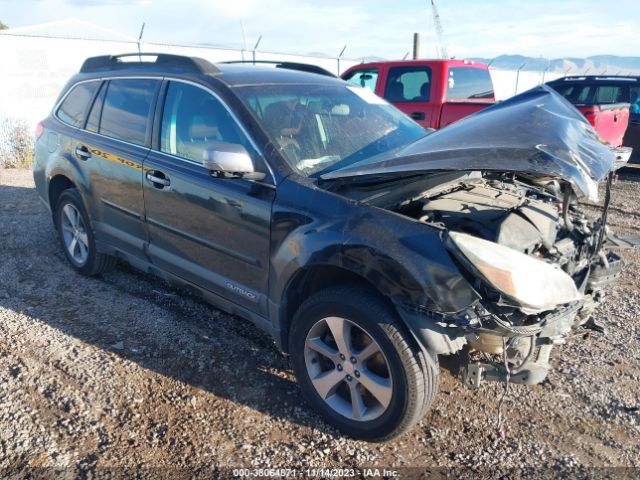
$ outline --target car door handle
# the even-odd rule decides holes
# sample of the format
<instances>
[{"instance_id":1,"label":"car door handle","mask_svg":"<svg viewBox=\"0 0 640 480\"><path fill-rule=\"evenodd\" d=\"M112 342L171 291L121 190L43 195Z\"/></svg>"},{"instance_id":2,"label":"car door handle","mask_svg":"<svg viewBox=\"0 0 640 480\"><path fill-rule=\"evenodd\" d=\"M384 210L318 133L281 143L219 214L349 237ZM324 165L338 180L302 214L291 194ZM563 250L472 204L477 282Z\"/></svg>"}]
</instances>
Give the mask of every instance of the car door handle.
<instances>
[{"instance_id":1,"label":"car door handle","mask_svg":"<svg viewBox=\"0 0 640 480\"><path fill-rule=\"evenodd\" d=\"M146 178L154 187L158 188L162 188L170 186L170 180L162 172L154 171L150 171L146 173Z\"/></svg>"},{"instance_id":2,"label":"car door handle","mask_svg":"<svg viewBox=\"0 0 640 480\"><path fill-rule=\"evenodd\" d=\"M75 154L78 159L85 161L91 158L91 154L86 146L82 145L83 146L77 146L75 150Z\"/></svg>"},{"instance_id":3,"label":"car door handle","mask_svg":"<svg viewBox=\"0 0 640 480\"><path fill-rule=\"evenodd\" d=\"M417 120L424 120L425 118L425 113L423 112L412 112L410 115L412 119Z\"/></svg>"}]
</instances>

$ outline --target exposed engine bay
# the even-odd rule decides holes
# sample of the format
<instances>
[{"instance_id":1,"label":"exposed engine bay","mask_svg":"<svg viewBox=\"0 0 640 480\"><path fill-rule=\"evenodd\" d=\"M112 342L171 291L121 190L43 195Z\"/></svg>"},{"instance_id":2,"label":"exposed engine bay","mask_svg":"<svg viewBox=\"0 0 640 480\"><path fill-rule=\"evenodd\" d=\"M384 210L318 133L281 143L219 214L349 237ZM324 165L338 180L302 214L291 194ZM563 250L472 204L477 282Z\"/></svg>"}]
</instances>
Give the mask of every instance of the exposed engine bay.
<instances>
[{"instance_id":1,"label":"exposed engine bay","mask_svg":"<svg viewBox=\"0 0 640 480\"><path fill-rule=\"evenodd\" d=\"M462 271L480 299L471 311L454 318L441 318L436 333L422 330L430 347L440 354L456 353L461 357L462 382L474 388L483 380L509 380L517 383L538 384L548 374L550 353L554 345L562 344L572 328L589 322L597 304L604 298L603 288L615 280L621 272L621 260L614 252L605 252L607 196L604 211L599 217L583 212L570 186L555 179L508 174L472 172L457 180L437 184L421 193L413 192L410 200L395 201L385 207L439 229L450 238L448 244ZM501 248L501 254L517 251L516 263L531 259L542 268L551 267L573 290L572 296L565 297L566 303L536 305L520 299L555 286L525 284L527 292L509 296L502 274L485 274L481 264L456 246L460 234L480 242L480 250ZM487 268L501 268L495 263L487 260ZM374 202L382 206L383 202L378 196ZM531 270L523 263L523 270Z\"/></svg>"},{"instance_id":2,"label":"exposed engine bay","mask_svg":"<svg viewBox=\"0 0 640 480\"><path fill-rule=\"evenodd\" d=\"M520 180L511 175L504 178L494 177L467 180L448 189L431 195L427 192L425 197L419 201L420 205L419 220L424 223L443 226L449 231L468 233L558 265L584 287L582 277L587 277L595 257L604 262L604 255L600 250L601 233L604 228L602 219L590 220L580 209L574 194L569 190L563 193L558 181L547 181L537 185Z\"/></svg>"}]
</instances>

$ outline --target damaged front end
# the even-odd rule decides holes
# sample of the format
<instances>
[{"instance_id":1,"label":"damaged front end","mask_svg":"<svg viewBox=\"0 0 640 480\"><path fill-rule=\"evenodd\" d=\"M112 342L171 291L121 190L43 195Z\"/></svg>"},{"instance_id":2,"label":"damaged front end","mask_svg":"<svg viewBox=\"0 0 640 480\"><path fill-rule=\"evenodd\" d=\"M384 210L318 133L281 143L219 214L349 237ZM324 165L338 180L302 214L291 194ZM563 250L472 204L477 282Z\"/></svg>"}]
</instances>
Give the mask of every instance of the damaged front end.
<instances>
[{"instance_id":1,"label":"damaged front end","mask_svg":"<svg viewBox=\"0 0 640 480\"><path fill-rule=\"evenodd\" d=\"M426 192L423 197L400 208L398 212L411 216L426 224L442 229L445 245L478 297L478 301L463 312L449 315L423 311L419 313L422 319L414 323L414 330L432 352L440 354L460 353L462 381L468 386L477 387L482 380L509 380L516 383L534 384L543 381L549 370L549 357L554 345L562 344L573 328L591 322L594 310L604 297L604 289L620 275L622 266L620 258L614 253L606 250L606 218L611 180L607 182L607 200L600 216L594 219L584 213L567 185L557 181L536 180L526 176L482 172L434 192Z\"/></svg>"},{"instance_id":2,"label":"damaged front end","mask_svg":"<svg viewBox=\"0 0 640 480\"><path fill-rule=\"evenodd\" d=\"M622 264L619 256L608 250L606 222L614 173L623 163L610 146L602 143L583 117L559 95L543 86L479 112L398 151L322 176L329 179L395 174L460 172L459 178L438 184L398 202L385 204L376 199L377 205L412 218L439 230L450 255L477 296L477 301L462 312L442 313L411 305L403 315L422 344L433 354L460 354L463 383L476 388L482 380L509 380L516 383L534 384L546 379L552 347L563 343L574 327L594 324L592 316L607 287L621 274ZM601 182L606 182L605 200L600 213L588 215L583 200L596 200Z\"/></svg>"}]
</instances>

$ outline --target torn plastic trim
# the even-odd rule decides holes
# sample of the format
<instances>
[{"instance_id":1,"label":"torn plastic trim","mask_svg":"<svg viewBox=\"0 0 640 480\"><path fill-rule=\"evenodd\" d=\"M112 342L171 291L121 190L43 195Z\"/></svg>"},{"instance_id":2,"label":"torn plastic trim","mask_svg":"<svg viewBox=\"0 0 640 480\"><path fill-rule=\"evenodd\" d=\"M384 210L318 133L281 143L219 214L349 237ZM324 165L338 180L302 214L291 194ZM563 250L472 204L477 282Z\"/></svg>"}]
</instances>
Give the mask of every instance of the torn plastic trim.
<instances>
[{"instance_id":1,"label":"torn plastic trim","mask_svg":"<svg viewBox=\"0 0 640 480\"><path fill-rule=\"evenodd\" d=\"M412 172L459 171L481 171L510 172L561 179L570 184L579 196L594 200L598 198L598 183L603 180L610 171L619 166L620 161L610 146L602 142L595 131L578 110L555 91L543 85L535 88L469 116L404 147L372 157L352 165L320 175L323 180L371 175L388 175Z\"/></svg>"}]
</instances>

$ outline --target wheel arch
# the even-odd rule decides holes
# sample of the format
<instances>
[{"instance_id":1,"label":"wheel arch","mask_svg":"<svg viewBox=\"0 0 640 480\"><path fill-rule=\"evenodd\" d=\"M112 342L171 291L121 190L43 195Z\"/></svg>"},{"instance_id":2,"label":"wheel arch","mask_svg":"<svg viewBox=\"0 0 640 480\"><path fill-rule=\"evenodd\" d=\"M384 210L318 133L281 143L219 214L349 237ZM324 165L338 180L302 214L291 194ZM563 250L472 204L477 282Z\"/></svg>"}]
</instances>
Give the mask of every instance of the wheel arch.
<instances>
[{"instance_id":1,"label":"wheel arch","mask_svg":"<svg viewBox=\"0 0 640 480\"><path fill-rule=\"evenodd\" d=\"M49 206L53 215L55 215L55 211L58 200L61 194L66 190L72 188L77 188L76 184L67 176L63 174L57 174L52 177L48 183L48 196Z\"/></svg>"},{"instance_id":2,"label":"wheel arch","mask_svg":"<svg viewBox=\"0 0 640 480\"><path fill-rule=\"evenodd\" d=\"M397 310L391 298L367 278L346 268L329 264L319 264L302 267L294 274L283 291L280 306L280 341L283 351L288 352L289 333L295 313L305 300L315 293L331 286L351 284L360 284L377 295L395 311ZM404 320L398 315L399 320L404 324Z\"/></svg>"}]
</instances>

